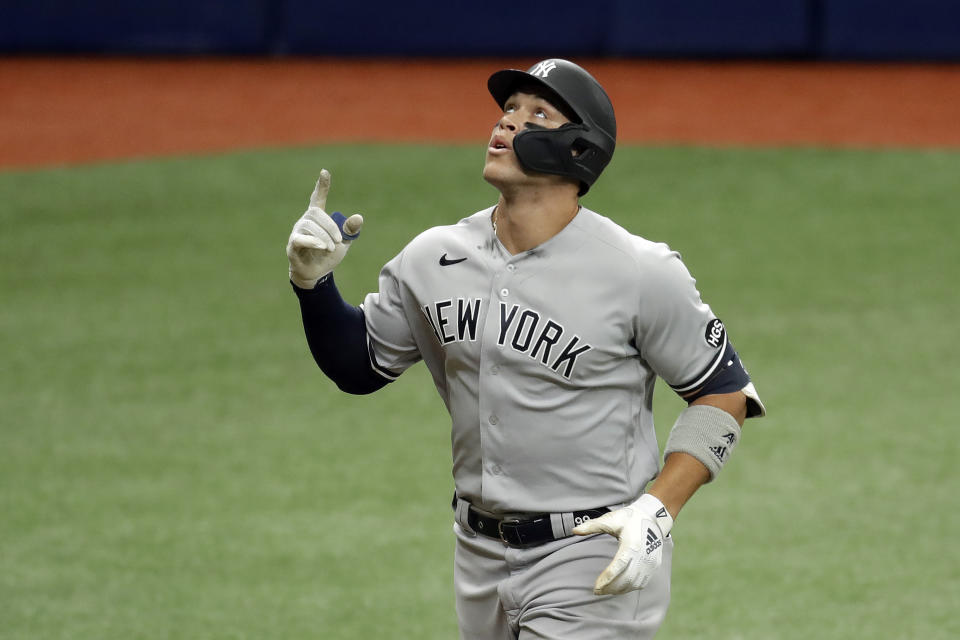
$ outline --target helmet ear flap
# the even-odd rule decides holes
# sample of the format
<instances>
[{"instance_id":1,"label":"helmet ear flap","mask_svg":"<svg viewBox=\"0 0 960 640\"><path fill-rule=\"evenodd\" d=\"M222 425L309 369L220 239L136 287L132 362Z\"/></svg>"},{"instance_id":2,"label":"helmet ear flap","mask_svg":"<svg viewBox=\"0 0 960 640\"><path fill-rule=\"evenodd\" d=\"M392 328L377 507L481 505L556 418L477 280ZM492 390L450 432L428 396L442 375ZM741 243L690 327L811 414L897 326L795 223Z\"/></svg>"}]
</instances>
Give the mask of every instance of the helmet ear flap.
<instances>
[{"instance_id":1,"label":"helmet ear flap","mask_svg":"<svg viewBox=\"0 0 960 640\"><path fill-rule=\"evenodd\" d=\"M602 170L607 161L600 148L583 135L588 131L584 125L573 123L567 123L555 129L549 129L535 125L530 125L516 135L513 141L514 151L521 165L531 171L571 177L580 182L579 196L584 195Z\"/></svg>"}]
</instances>

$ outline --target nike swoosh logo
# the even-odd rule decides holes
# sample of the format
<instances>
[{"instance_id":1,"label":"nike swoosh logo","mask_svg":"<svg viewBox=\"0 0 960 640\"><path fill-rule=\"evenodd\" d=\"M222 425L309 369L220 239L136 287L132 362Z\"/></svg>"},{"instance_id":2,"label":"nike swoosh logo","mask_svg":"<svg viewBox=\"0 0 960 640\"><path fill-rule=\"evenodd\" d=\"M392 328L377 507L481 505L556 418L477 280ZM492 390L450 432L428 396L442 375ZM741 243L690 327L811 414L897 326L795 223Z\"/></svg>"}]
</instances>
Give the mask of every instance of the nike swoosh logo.
<instances>
[{"instance_id":1,"label":"nike swoosh logo","mask_svg":"<svg viewBox=\"0 0 960 640\"><path fill-rule=\"evenodd\" d=\"M440 266L447 266L459 263L464 261L468 258L465 257L457 259L448 259L446 253L440 257L439 262Z\"/></svg>"}]
</instances>

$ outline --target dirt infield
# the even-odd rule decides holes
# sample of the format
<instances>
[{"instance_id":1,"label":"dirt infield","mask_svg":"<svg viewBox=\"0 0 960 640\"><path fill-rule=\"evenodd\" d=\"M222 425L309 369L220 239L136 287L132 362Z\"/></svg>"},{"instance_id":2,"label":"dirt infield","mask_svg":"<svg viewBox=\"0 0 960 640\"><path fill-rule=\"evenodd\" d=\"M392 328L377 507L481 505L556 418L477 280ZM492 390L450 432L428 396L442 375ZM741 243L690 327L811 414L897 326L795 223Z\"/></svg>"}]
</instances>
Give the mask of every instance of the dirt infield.
<instances>
[{"instance_id":1,"label":"dirt infield","mask_svg":"<svg viewBox=\"0 0 960 640\"><path fill-rule=\"evenodd\" d=\"M483 141L498 113L484 86L489 73L504 66L527 67L533 60L408 61L319 59L238 60L216 59L104 59L0 58L0 167L28 167L158 155L343 141ZM960 147L960 65L888 65L662 62L581 60L609 90L617 110L621 141L635 143L690 143L714 145L772 145Z\"/></svg>"}]
</instances>

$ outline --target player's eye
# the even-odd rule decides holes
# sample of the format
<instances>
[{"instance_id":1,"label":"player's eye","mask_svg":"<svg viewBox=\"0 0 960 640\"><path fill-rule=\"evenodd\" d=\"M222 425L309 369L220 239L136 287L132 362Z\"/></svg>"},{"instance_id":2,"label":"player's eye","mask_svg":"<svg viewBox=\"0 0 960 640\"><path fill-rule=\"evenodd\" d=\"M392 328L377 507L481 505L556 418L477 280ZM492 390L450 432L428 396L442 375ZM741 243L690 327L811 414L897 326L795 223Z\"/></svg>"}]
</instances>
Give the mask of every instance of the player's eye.
<instances>
[{"instance_id":1,"label":"player's eye","mask_svg":"<svg viewBox=\"0 0 960 640\"><path fill-rule=\"evenodd\" d=\"M541 108L537 108L534 112L534 116L538 118L545 119L548 117L547 113Z\"/></svg>"}]
</instances>

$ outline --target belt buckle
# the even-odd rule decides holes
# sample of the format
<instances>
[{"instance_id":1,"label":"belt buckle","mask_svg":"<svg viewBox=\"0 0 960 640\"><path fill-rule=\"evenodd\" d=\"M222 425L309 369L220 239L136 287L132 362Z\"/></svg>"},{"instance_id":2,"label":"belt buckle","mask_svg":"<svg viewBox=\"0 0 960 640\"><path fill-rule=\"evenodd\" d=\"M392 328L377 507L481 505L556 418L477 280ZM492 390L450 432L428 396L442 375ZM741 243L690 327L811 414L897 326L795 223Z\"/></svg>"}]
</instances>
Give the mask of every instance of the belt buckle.
<instances>
[{"instance_id":1,"label":"belt buckle","mask_svg":"<svg viewBox=\"0 0 960 640\"><path fill-rule=\"evenodd\" d=\"M500 538L503 543L512 546L518 546L522 544L521 539L514 542L506 539L503 529L504 525L509 525L518 526L522 522L518 519L512 519L506 520L507 519L498 521L497 531ZM515 528L514 532L518 531Z\"/></svg>"}]
</instances>

